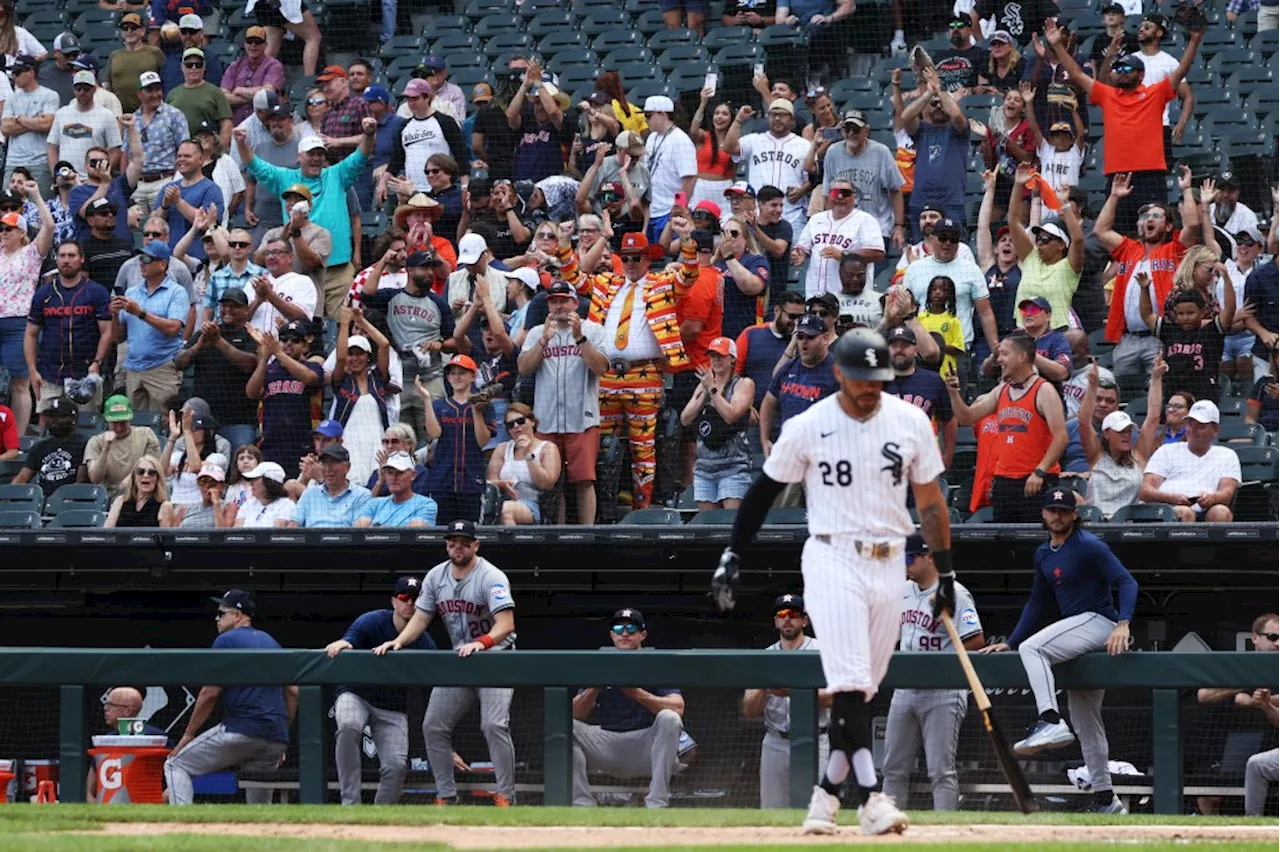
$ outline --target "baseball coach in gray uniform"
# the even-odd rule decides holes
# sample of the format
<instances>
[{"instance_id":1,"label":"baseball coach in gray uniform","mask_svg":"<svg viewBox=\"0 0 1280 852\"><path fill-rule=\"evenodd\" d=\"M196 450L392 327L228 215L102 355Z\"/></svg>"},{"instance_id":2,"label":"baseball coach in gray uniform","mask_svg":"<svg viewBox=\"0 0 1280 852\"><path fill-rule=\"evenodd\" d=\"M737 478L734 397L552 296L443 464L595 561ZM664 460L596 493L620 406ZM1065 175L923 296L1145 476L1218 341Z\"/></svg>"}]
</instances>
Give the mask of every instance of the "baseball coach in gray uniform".
<instances>
[{"instance_id":1,"label":"baseball coach in gray uniform","mask_svg":"<svg viewBox=\"0 0 1280 852\"><path fill-rule=\"evenodd\" d=\"M893 693L886 727L883 766L883 791L905 809L909 792L909 780L922 740L935 810L949 811L957 808L959 787L955 764L959 732L967 711L969 691L965 689L900 689ZM933 599L938 583L938 572L921 535L911 535L906 541L907 578L900 622L900 652L952 652L950 637L940 619L933 615ZM977 650L984 646L983 630L972 596L958 581L955 585L955 622L958 634L967 650Z\"/></svg>"},{"instance_id":2,"label":"baseball coach in gray uniform","mask_svg":"<svg viewBox=\"0 0 1280 852\"><path fill-rule=\"evenodd\" d=\"M472 520L454 520L447 528L446 543L449 559L433 567L424 577L413 615L398 637L373 649L376 656L407 647L420 637L438 613L444 622L453 647L461 658L478 652L515 649L515 607L507 575L478 554L479 544ZM436 687L432 689L423 723L427 757L437 785L437 804L457 803L452 746L452 730L478 698L481 711L481 727L494 768L497 789L493 804L507 807L515 802L514 750L509 727L510 706L515 690L501 687Z\"/></svg>"},{"instance_id":3,"label":"baseball coach in gray uniform","mask_svg":"<svg viewBox=\"0 0 1280 852\"><path fill-rule=\"evenodd\" d=\"M790 776L790 703L789 689L747 689L742 700L743 715L749 718L763 717L766 731L761 743L760 766L760 790L761 808L788 808ZM780 638L766 649L772 651L818 650L818 640L804 633L809 624L802 595L785 593L774 600L774 625ZM818 690L819 709L818 766L821 772L829 757L829 740L828 733L832 693L826 690Z\"/></svg>"}]
</instances>

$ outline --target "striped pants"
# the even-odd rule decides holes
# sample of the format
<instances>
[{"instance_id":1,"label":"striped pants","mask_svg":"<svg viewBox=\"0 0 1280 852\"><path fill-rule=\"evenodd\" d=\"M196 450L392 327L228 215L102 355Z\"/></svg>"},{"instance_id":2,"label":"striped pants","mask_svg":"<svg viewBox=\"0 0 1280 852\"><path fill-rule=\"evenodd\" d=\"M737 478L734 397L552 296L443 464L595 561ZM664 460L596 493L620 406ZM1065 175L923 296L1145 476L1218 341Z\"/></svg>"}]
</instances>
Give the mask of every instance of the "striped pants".
<instances>
[{"instance_id":1,"label":"striped pants","mask_svg":"<svg viewBox=\"0 0 1280 852\"><path fill-rule=\"evenodd\" d=\"M601 437L620 433L625 423L632 461L632 476L633 482L632 509L646 508L651 502L656 468L656 449L655 440L657 420L663 402L663 375L657 367L650 365L629 368L624 374L611 370L600 378Z\"/></svg>"}]
</instances>

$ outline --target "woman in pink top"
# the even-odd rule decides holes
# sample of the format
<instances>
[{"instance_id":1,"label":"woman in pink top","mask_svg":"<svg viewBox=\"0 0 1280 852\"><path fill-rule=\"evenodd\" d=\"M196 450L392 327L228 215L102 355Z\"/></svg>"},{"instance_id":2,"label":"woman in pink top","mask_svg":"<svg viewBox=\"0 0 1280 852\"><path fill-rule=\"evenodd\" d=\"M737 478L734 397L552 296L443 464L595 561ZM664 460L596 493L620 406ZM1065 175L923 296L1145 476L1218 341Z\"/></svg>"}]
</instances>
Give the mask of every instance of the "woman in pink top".
<instances>
[{"instance_id":1,"label":"woman in pink top","mask_svg":"<svg viewBox=\"0 0 1280 852\"><path fill-rule=\"evenodd\" d=\"M9 393L18 435L24 434L31 417L32 407L28 366L24 353L24 341L32 298L39 283L39 275L43 259L51 249L54 231L54 221L34 181L27 180L24 189L29 199L35 204L40 217L40 229L34 241L28 237L28 224L24 216L16 212L9 212L0 217L0 362L10 373Z\"/></svg>"}]
</instances>

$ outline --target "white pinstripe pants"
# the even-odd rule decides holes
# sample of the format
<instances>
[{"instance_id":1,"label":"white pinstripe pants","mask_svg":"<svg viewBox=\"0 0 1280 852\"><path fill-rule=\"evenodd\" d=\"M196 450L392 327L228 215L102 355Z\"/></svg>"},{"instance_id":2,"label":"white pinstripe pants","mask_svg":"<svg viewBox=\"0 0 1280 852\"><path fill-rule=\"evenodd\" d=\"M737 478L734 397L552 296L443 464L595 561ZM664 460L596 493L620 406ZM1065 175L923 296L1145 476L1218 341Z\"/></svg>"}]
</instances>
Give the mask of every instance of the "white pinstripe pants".
<instances>
[{"instance_id":1,"label":"white pinstripe pants","mask_svg":"<svg viewBox=\"0 0 1280 852\"><path fill-rule=\"evenodd\" d=\"M286 744L229 732L220 724L206 731L194 739L178 753L170 755L163 767L170 805L189 805L194 801L192 777L236 766L242 771L275 771L286 748ZM249 804L271 804L272 791L268 789L248 789L245 797Z\"/></svg>"},{"instance_id":2,"label":"white pinstripe pants","mask_svg":"<svg viewBox=\"0 0 1280 852\"><path fill-rule=\"evenodd\" d=\"M407 769L409 743L407 715L375 707L354 693L345 692L335 698L333 709L337 729L335 736L335 759L342 805L361 804L362 746L363 734L366 724L370 729L380 763L379 783L373 804L397 804L400 798Z\"/></svg>"},{"instance_id":3,"label":"white pinstripe pants","mask_svg":"<svg viewBox=\"0 0 1280 852\"><path fill-rule=\"evenodd\" d=\"M1035 696L1039 714L1049 710L1059 711L1055 682L1051 666L1103 648L1116 623L1101 614L1088 612L1054 622L1020 644L1018 650ZM1111 777L1107 767L1109 746L1101 715L1104 690L1068 690L1068 704L1071 726L1079 740L1082 753L1089 771L1094 792L1112 789Z\"/></svg>"},{"instance_id":4,"label":"white pinstripe pants","mask_svg":"<svg viewBox=\"0 0 1280 852\"><path fill-rule=\"evenodd\" d=\"M820 643L819 652L828 689L834 691L864 691L869 702L875 696L886 673L898 636L902 604L902 586L905 576L904 539L891 540L888 555L883 559L864 558L856 550L853 535L809 537L802 551L802 571L807 612Z\"/></svg>"}]
</instances>

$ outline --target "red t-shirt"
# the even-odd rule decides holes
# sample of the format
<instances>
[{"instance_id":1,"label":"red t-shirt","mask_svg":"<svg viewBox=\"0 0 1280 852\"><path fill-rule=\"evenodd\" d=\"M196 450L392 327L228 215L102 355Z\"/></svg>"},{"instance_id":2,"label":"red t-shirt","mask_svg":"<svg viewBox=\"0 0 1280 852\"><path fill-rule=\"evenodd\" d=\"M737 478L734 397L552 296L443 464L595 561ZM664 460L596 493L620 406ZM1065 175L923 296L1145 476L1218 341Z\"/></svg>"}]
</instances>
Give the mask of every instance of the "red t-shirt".
<instances>
[{"instance_id":1,"label":"red t-shirt","mask_svg":"<svg viewBox=\"0 0 1280 852\"><path fill-rule=\"evenodd\" d=\"M15 449L20 449L19 435L16 426L16 418L12 410L8 406L0 405L0 453ZM705 351L702 356L705 358Z\"/></svg>"},{"instance_id":2,"label":"red t-shirt","mask_svg":"<svg viewBox=\"0 0 1280 852\"><path fill-rule=\"evenodd\" d=\"M1187 252L1187 247L1180 242L1180 231L1174 231L1170 240L1148 251L1144 243L1126 237L1110 256L1117 263L1114 289L1109 309L1105 335L1108 341L1117 344L1127 329L1125 313L1126 291L1133 273L1146 260L1153 286L1153 308L1164 305L1173 287L1175 272Z\"/></svg>"},{"instance_id":3,"label":"red t-shirt","mask_svg":"<svg viewBox=\"0 0 1280 852\"><path fill-rule=\"evenodd\" d=\"M1096 82L1091 87L1090 102L1102 108L1105 127L1104 174L1110 174L1138 171L1167 171L1164 153L1163 124L1164 106L1176 97L1175 91L1167 78L1151 86L1141 86L1134 90L1124 90Z\"/></svg>"},{"instance_id":4,"label":"red t-shirt","mask_svg":"<svg viewBox=\"0 0 1280 852\"><path fill-rule=\"evenodd\" d=\"M720 272L711 266L702 266L697 283L678 300L676 307L677 320L681 325L687 320L700 320L703 324L691 345L685 347L690 359L687 365L674 369L670 372L680 372L702 366L710 367L706 348L712 340L721 335L722 328L724 279Z\"/></svg>"}]
</instances>

